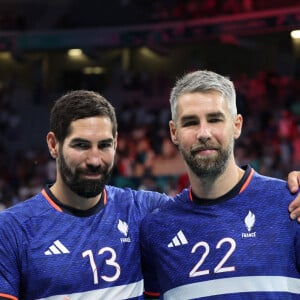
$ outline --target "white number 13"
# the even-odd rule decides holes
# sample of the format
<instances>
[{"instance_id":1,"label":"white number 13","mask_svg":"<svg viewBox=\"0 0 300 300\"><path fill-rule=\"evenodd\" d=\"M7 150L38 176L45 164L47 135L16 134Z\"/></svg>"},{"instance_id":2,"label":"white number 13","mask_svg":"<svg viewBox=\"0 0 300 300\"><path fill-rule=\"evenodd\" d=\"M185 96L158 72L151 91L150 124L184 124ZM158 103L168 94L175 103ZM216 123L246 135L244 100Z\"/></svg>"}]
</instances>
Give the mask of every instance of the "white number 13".
<instances>
[{"instance_id":1,"label":"white number 13","mask_svg":"<svg viewBox=\"0 0 300 300\"><path fill-rule=\"evenodd\" d=\"M115 250L109 247L104 247L99 250L98 255L100 255L104 253L105 252L110 252L111 256L110 258L105 260L106 264L114 267L115 269L115 273L114 275L109 277L109 276L104 275L100 277L105 281L110 282L117 280L119 278L121 271L120 265L116 262L116 254ZM93 250L87 250L82 253L82 257L84 257L88 256L89 258L90 263L93 275L93 279L95 285L99 283L97 267L95 261L92 251Z\"/></svg>"}]
</instances>

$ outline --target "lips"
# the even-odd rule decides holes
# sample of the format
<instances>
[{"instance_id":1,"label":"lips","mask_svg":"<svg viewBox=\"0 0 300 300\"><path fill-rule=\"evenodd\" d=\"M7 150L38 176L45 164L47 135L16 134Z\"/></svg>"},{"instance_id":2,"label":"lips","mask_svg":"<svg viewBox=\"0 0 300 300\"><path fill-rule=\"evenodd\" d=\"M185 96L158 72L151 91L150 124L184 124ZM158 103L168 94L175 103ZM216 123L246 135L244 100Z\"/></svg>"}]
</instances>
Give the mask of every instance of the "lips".
<instances>
[{"instance_id":1,"label":"lips","mask_svg":"<svg viewBox=\"0 0 300 300\"><path fill-rule=\"evenodd\" d=\"M103 175L103 173L98 171L96 172L86 171L82 171L78 173L79 176L83 178L98 179L100 179Z\"/></svg>"},{"instance_id":2,"label":"lips","mask_svg":"<svg viewBox=\"0 0 300 300\"><path fill-rule=\"evenodd\" d=\"M217 151L217 148L210 146L204 146L206 147L200 146L198 146L193 148L192 147L191 152L194 154L196 154L200 152L211 151Z\"/></svg>"},{"instance_id":3,"label":"lips","mask_svg":"<svg viewBox=\"0 0 300 300\"><path fill-rule=\"evenodd\" d=\"M100 179L104 176L101 174L93 174L89 173L89 174L84 173L86 174L81 174L81 179L86 180L102 180Z\"/></svg>"},{"instance_id":4,"label":"lips","mask_svg":"<svg viewBox=\"0 0 300 300\"><path fill-rule=\"evenodd\" d=\"M98 175L102 175L102 172L82 172L83 175L91 176Z\"/></svg>"}]
</instances>

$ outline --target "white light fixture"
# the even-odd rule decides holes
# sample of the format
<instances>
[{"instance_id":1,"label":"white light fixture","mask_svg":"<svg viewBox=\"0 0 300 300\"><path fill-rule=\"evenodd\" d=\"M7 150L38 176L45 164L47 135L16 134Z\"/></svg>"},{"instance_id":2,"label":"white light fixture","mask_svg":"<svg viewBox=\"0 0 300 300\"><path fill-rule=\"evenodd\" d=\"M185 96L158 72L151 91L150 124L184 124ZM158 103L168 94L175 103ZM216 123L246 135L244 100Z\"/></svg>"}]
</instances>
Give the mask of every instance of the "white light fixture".
<instances>
[{"instance_id":1,"label":"white light fixture","mask_svg":"<svg viewBox=\"0 0 300 300\"><path fill-rule=\"evenodd\" d=\"M68 55L71 57L77 57L82 55L83 53L81 49L72 49L68 50Z\"/></svg>"},{"instance_id":2,"label":"white light fixture","mask_svg":"<svg viewBox=\"0 0 300 300\"><path fill-rule=\"evenodd\" d=\"M96 66L97 67L86 67L83 69L83 73L87 75L94 74L92 75L97 75L101 74L105 72L104 68Z\"/></svg>"},{"instance_id":3,"label":"white light fixture","mask_svg":"<svg viewBox=\"0 0 300 300\"><path fill-rule=\"evenodd\" d=\"M7 61L12 59L12 56L10 52L5 52L7 51L3 52L0 52L0 60L7 60Z\"/></svg>"},{"instance_id":4,"label":"white light fixture","mask_svg":"<svg viewBox=\"0 0 300 300\"><path fill-rule=\"evenodd\" d=\"M300 39L300 30L293 30L292 32L291 30L290 36L294 39Z\"/></svg>"}]
</instances>

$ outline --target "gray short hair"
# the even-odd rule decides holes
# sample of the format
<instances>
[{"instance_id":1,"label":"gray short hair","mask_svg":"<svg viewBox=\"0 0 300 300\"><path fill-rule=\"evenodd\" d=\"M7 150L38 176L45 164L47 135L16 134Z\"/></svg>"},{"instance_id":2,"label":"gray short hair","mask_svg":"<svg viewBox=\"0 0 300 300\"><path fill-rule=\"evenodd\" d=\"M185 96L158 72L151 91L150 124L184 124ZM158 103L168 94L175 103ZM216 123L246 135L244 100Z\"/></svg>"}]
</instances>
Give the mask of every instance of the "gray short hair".
<instances>
[{"instance_id":1,"label":"gray short hair","mask_svg":"<svg viewBox=\"0 0 300 300\"><path fill-rule=\"evenodd\" d=\"M237 114L236 99L236 93L233 82L228 78L214 72L205 70L199 70L192 72L188 73L179 79L177 81L175 85L171 91L170 100L172 119L173 121L177 121L177 113L178 99L181 95L189 93L200 92L218 91L224 98L227 102L230 113L234 116Z\"/></svg>"}]
</instances>

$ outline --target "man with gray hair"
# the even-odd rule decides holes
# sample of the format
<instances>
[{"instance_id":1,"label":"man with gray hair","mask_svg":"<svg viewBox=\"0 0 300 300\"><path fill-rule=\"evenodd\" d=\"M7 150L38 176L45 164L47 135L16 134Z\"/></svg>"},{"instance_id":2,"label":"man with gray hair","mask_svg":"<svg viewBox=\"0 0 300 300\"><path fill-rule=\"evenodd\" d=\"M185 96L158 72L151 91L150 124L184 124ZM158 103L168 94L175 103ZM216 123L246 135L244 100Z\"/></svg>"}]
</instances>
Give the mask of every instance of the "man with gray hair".
<instances>
[{"instance_id":1,"label":"man with gray hair","mask_svg":"<svg viewBox=\"0 0 300 300\"><path fill-rule=\"evenodd\" d=\"M172 119L169 123L171 138L181 154L185 163L190 183L190 187L175 197L175 201L166 204L149 215L142 221L141 238L146 287L146 291L154 291L157 286L163 299L254 299L299 299L300 291L300 225L288 218L287 207L293 198L285 181L260 175L250 165L244 166L237 165L234 155L234 144L241 134L243 121L243 117L237 113L235 88L232 82L227 78L211 71L195 71L184 76L178 80L172 90L170 99ZM155 274L157 278L151 278L150 273Z\"/></svg>"}]
</instances>

